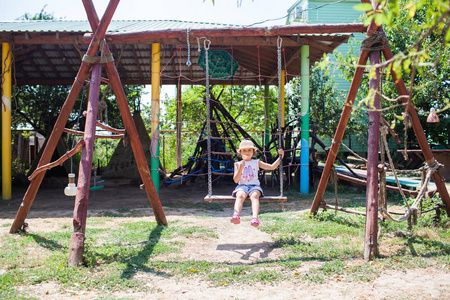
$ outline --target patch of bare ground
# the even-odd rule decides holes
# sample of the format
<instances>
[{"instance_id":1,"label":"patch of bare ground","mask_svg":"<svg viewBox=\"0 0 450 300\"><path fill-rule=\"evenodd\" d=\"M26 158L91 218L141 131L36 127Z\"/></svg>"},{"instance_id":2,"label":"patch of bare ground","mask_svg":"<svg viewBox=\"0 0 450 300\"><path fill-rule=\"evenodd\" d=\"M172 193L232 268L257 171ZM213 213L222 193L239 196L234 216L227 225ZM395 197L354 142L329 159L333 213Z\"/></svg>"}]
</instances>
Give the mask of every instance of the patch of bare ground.
<instances>
[{"instance_id":1,"label":"patch of bare ground","mask_svg":"<svg viewBox=\"0 0 450 300\"><path fill-rule=\"evenodd\" d=\"M390 270L381 270L377 278L369 282L361 281L347 281L345 275L335 277L322 284L313 284L302 280L300 274L307 273L310 269L319 267L322 263L318 261L304 261L297 269L293 270L289 280L285 280L273 285L256 282L249 284L215 285L203 277L195 275L187 277L167 276L143 272L139 272L134 276L146 281L150 292L138 293L120 291L107 294L95 291L61 290L57 283L47 282L25 287L28 294L40 299L92 299L108 296L129 299L296 299L450 299L450 274L447 266L433 266L426 269ZM217 235L195 238L176 237L184 244L180 253L172 255L178 259L185 260L204 260L210 262L237 264L251 264L258 261L280 259L284 254L282 248L272 248L274 242L270 235L250 226L250 206L245 206L242 215L242 223L238 225L230 224L229 219L232 213L232 203L222 206L222 210L209 210L204 204L205 189L199 190L174 189L161 189L161 200L169 225L178 220L185 224L192 224L211 229ZM108 214L121 214L110 223L106 226L114 227L123 222L154 221L154 217L144 192L134 186L122 185L118 183L92 193L89 202L89 216L104 216ZM41 190L32 207L27 219L30 232L48 232L72 227L73 198L64 197L62 190ZM0 203L0 237L7 234L24 195L16 192L13 200ZM300 201L286 204L286 209L300 214L310 207L311 203ZM276 204L262 204L261 210L280 210ZM386 248L383 255L389 255L391 251ZM232 189L228 187L224 194ZM0 270L1 275L6 270ZM166 259L174 258L169 255Z\"/></svg>"}]
</instances>

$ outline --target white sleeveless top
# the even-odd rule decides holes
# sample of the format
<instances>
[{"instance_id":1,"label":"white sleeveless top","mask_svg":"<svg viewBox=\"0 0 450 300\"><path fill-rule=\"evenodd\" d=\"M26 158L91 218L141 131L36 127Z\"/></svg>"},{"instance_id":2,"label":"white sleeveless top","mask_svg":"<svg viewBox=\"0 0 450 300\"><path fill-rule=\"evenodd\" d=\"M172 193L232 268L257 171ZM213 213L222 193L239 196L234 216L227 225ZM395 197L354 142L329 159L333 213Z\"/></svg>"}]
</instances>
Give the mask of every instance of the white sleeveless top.
<instances>
[{"instance_id":1,"label":"white sleeveless top","mask_svg":"<svg viewBox=\"0 0 450 300\"><path fill-rule=\"evenodd\" d=\"M259 164L259 159L253 159L249 161L245 161L245 165L242 171L241 175L240 180L237 184L254 185L260 185L260 182L258 178Z\"/></svg>"}]
</instances>

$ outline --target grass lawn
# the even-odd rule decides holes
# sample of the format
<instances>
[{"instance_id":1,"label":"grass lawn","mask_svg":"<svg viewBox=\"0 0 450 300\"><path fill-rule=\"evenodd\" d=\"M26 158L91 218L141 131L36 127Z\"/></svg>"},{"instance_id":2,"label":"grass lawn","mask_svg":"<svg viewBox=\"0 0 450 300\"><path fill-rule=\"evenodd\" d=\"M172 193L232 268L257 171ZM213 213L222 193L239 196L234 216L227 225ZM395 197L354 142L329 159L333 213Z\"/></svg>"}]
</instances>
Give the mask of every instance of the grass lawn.
<instances>
[{"instance_id":1,"label":"grass lawn","mask_svg":"<svg viewBox=\"0 0 450 300\"><path fill-rule=\"evenodd\" d=\"M443 212L439 221L433 225L433 213L421 216L409 236L406 223L383 222L379 244L379 254L371 263L362 260L365 220L363 216L331 211L321 211L315 216L294 210L285 211L266 211L260 214L261 225L258 229L272 236L271 248L283 250L276 259L261 260L247 264L210 261L207 256L201 261L179 256L188 239L200 240L217 239L220 233L212 226L201 226L180 219L172 222L166 227L135 217L124 218L121 214L131 214L127 209L104 216L89 218L85 245L84 266L78 267L67 267L70 238L73 229L66 225L48 232L31 231L13 235L6 233L0 237L0 299L35 299L36 290L50 282L53 290L92 293L96 299L128 299L125 295L129 293L154 293L159 289L149 284L147 279L149 275L177 280L193 278L197 281L206 282L212 287L251 285L256 282L265 285L276 285L282 283L323 284L331 279L346 282L371 282L388 270L423 269L432 268L449 270L450 262L450 219ZM345 207L364 211L364 194L345 189L338 197L346 199ZM288 194L292 207L300 200ZM426 205L431 206L441 199L433 197ZM333 199L335 192L327 191L326 196ZM392 204L402 206L398 197ZM9 223L3 225L4 229L11 227Z\"/></svg>"}]
</instances>

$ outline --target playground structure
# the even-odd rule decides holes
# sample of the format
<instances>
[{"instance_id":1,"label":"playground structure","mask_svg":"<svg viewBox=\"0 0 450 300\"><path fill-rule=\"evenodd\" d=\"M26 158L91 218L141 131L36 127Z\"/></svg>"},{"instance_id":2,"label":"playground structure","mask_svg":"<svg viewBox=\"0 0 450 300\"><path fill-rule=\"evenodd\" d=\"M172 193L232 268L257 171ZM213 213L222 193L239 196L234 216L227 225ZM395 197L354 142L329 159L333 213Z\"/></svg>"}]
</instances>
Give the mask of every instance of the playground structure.
<instances>
[{"instance_id":1,"label":"playground structure","mask_svg":"<svg viewBox=\"0 0 450 300\"><path fill-rule=\"evenodd\" d=\"M81 149L82 155L79 170L73 222L75 229L70 242L69 265L79 265L83 255L89 186L92 167L93 146L99 101L99 87L102 82L110 85L116 97L123 120L126 133L129 137L144 186L158 224L167 224L158 194L159 120L159 84L205 84L206 80L210 80L209 84L264 85L273 84L277 79L277 40L283 38L284 68L286 81L300 74L300 70L309 73L309 66L347 40L352 32L363 32L364 28L362 24L284 26L272 28L253 28L222 26L215 28L196 28L200 24L190 22L189 27L181 29L152 30L141 32L105 34L119 1L111 0L101 20L98 17L92 1L83 0L92 33L82 32L40 32L39 37L33 32L18 33L13 30L2 33L4 69L3 94L10 102L11 76L14 68L14 84L72 84L71 90L62 109L39 162L37 170L33 176L10 231L14 233L25 227L25 221L47 168L59 163ZM121 84L148 84L150 78L152 85L152 158L151 176ZM64 126L73 108L76 98L84 87L90 72L89 100L84 134L78 145L58 161L51 163L50 160L56 145L65 130ZM207 36L213 46L231 53L238 65L235 76L230 75L226 78L209 78L202 67L191 63L197 57L191 49L197 41ZM113 56L124 51L120 64L116 67ZM8 186L8 173L3 172L3 185ZM143 56L151 44L151 60ZM10 190L3 188L3 198L8 200ZM145 70L145 63L149 66L151 61L151 73ZM308 160L307 141L303 148ZM306 113L303 124L310 124ZM106 72L107 78L102 77L103 66ZM116 130L116 135L123 134L123 130ZM78 70L73 81L73 69ZM302 56L306 66L299 63ZM56 52L58 59L50 59ZM2 118L3 122L8 122L8 116ZM4 111L10 114L11 110L7 107ZM4 163L2 168L7 170L8 165ZM83 56L84 44L88 45ZM119 78L119 70L122 75L123 81ZM306 127L303 134L309 134ZM8 134L4 132L3 138L7 138ZM165 47L161 51L161 41ZM56 62L60 69L53 66ZM46 68L50 64L51 72ZM309 96L305 94L306 103ZM11 126L3 124L2 128ZM164 66L161 57L166 61ZM68 70L62 73L61 68ZM80 67L72 67L78 63ZM3 159L8 160L7 154Z\"/></svg>"},{"instance_id":2,"label":"playground structure","mask_svg":"<svg viewBox=\"0 0 450 300\"><path fill-rule=\"evenodd\" d=\"M111 0L101 20L97 16L92 1L83 0L93 34L62 34L53 32L44 34L39 38L30 34L2 34L4 65L12 66L11 56L20 52L16 47L23 44L25 54L33 50L31 45L37 44L37 57L34 66L38 69L36 61L46 65L50 60L45 51L60 52L62 62L66 49L62 45L73 45L79 52L83 43L88 44L76 77L64 76L55 68L46 76L31 77L27 71L18 69L26 66L24 58L15 62L16 84L72 84L72 88L62 109L38 166L42 170L49 166L54 149L64 130L64 126L73 108L76 99L91 72L90 91L86 125L83 140L66 157L83 148L79 171L74 214L74 229L70 249L69 264L74 265L80 264L84 248L84 239L89 188L92 165L92 157L99 98L99 87L102 82L110 84L118 102L125 128L130 140L143 183L158 224L167 224L158 194L159 122L159 84L176 84L180 92L182 84L204 84L208 87L214 84L256 85L266 86L277 82L278 74L277 48L279 37L283 39L284 71L286 82L296 76L308 81L309 66L350 38L348 33L367 31L361 24L283 26L272 28L237 27L168 29L121 33L106 33L119 0ZM152 165L150 173L121 84L148 84L150 78L152 85ZM369 113L371 125L369 135L367 189L367 228L365 257L372 257L376 243L378 206L377 199L378 175L377 166L379 123L378 111L372 108ZM344 132L366 63L370 56L371 64L379 64L381 51L387 59L392 58L391 50L387 47L381 50L366 49L362 51L337 132L334 139L311 210L315 214L321 203L325 187ZM236 61L239 67L232 73L215 79L199 65L191 64L201 55L191 49L206 37L217 50L226 50ZM435 161L427 142L403 81L392 74L406 108L412 119L413 127L428 165L434 165ZM300 140L303 160L301 160L302 192L307 194L309 181L309 109L307 104L302 106ZM31 182L10 231L14 233L21 229L44 175L41 171ZM450 210L448 193L437 174L432 174L448 214ZM11 73L11 67L3 70L4 78L10 78L3 83L4 96L10 99ZM146 66L140 48L150 46L152 55ZM126 52L122 64L116 67L113 57L122 50ZM380 29L372 23L367 29L368 36L381 34ZM369 83L377 91L379 75ZM302 98L308 102L309 91L302 92ZM102 78L102 65L106 71L108 79ZM3 176L3 185L7 185L8 176ZM67 59L62 65L71 68ZM151 73L144 70L151 65ZM277 121L283 121L283 115ZM119 71L123 79L119 79Z\"/></svg>"}]
</instances>

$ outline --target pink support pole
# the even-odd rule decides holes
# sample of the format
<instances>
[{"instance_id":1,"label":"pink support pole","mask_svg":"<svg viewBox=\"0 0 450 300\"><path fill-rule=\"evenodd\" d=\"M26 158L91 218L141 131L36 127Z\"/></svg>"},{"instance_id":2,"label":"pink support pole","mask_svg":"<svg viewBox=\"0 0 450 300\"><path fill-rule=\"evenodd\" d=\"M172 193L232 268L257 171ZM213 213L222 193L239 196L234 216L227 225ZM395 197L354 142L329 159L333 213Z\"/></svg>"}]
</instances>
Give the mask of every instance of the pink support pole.
<instances>
[{"instance_id":1,"label":"pink support pole","mask_svg":"<svg viewBox=\"0 0 450 300\"><path fill-rule=\"evenodd\" d=\"M100 87L100 82L102 66L99 64L95 64L92 69L91 83L90 88L89 97L84 135L85 147L82 151L78 177L78 183L73 218L74 233L72 234L69 253L69 266L77 266L81 264L84 251L84 243L89 193L92 167L93 154L98 107Z\"/></svg>"},{"instance_id":2,"label":"pink support pole","mask_svg":"<svg viewBox=\"0 0 450 300\"><path fill-rule=\"evenodd\" d=\"M368 141L367 164L366 212L365 238L364 243L364 259L367 261L377 254L378 212L378 177L379 145L380 133L379 129L380 125L380 111L381 105L379 89L380 77L380 72L378 68L375 69L375 77L369 80L369 93L373 93L373 102L369 104L369 118ZM373 51L368 55L372 66L380 63L381 59L381 55L380 51Z\"/></svg>"},{"instance_id":3,"label":"pink support pole","mask_svg":"<svg viewBox=\"0 0 450 300\"><path fill-rule=\"evenodd\" d=\"M116 97L126 131L129 135L132 148L141 178L144 184L146 193L152 207L156 220L159 225L167 225L168 223L157 192L150 175L150 171L145 157L141 142L140 142L136 127L132 118L118 72L113 62L109 62L104 65L112 88ZM93 31L96 31L97 26L101 26L92 1L88 0L83 0L88 19ZM103 49L105 54L109 54L109 49L106 42Z\"/></svg>"}]
</instances>

